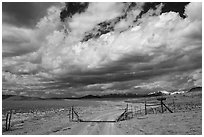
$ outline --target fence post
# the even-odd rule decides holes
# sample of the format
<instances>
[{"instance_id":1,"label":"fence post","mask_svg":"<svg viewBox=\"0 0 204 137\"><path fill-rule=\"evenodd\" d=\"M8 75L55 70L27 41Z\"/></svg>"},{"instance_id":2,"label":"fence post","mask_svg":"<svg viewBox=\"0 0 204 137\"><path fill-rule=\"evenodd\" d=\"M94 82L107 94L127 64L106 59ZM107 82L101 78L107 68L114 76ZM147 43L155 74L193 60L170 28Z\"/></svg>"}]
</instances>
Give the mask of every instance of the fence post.
<instances>
[{"instance_id":1,"label":"fence post","mask_svg":"<svg viewBox=\"0 0 204 137\"><path fill-rule=\"evenodd\" d=\"M6 118L6 132L8 129L8 123L9 113L7 111Z\"/></svg>"},{"instance_id":2,"label":"fence post","mask_svg":"<svg viewBox=\"0 0 204 137\"><path fill-rule=\"evenodd\" d=\"M164 112L163 107L163 103L161 99L161 112L163 113Z\"/></svg>"},{"instance_id":3,"label":"fence post","mask_svg":"<svg viewBox=\"0 0 204 137\"><path fill-rule=\"evenodd\" d=\"M71 121L71 108L70 106L68 113L69 117L69 121Z\"/></svg>"},{"instance_id":4,"label":"fence post","mask_svg":"<svg viewBox=\"0 0 204 137\"><path fill-rule=\"evenodd\" d=\"M10 110L9 122L8 126L8 130L10 130L11 122L12 110Z\"/></svg>"},{"instance_id":5,"label":"fence post","mask_svg":"<svg viewBox=\"0 0 204 137\"><path fill-rule=\"evenodd\" d=\"M73 111L72 113L73 107L72 105L71 108L71 122L73 118Z\"/></svg>"},{"instance_id":6,"label":"fence post","mask_svg":"<svg viewBox=\"0 0 204 137\"><path fill-rule=\"evenodd\" d=\"M68 108L68 116L70 122L70 108Z\"/></svg>"},{"instance_id":7,"label":"fence post","mask_svg":"<svg viewBox=\"0 0 204 137\"><path fill-rule=\"evenodd\" d=\"M125 109L126 113L124 115L126 120L127 118L128 107L128 103L127 102L126 111Z\"/></svg>"},{"instance_id":8,"label":"fence post","mask_svg":"<svg viewBox=\"0 0 204 137\"><path fill-rule=\"evenodd\" d=\"M147 115L147 109L146 106L147 108L146 104L146 100L145 102L145 115Z\"/></svg>"},{"instance_id":9,"label":"fence post","mask_svg":"<svg viewBox=\"0 0 204 137\"><path fill-rule=\"evenodd\" d=\"M74 106L72 106L72 112L71 110L72 114L72 122L74 118Z\"/></svg>"}]
</instances>

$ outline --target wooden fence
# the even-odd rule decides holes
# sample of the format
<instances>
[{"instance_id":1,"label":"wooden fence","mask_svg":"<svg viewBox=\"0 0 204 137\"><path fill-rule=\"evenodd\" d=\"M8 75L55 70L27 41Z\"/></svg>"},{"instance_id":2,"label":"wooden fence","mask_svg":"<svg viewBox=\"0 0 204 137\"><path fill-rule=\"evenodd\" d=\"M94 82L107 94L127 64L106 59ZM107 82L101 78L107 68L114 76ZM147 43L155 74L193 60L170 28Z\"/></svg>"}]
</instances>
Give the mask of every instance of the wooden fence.
<instances>
[{"instance_id":1,"label":"wooden fence","mask_svg":"<svg viewBox=\"0 0 204 137\"><path fill-rule=\"evenodd\" d=\"M165 104L163 101L167 99L165 98L161 97L163 98L159 98L156 100L160 101L160 103L152 104L147 104L146 100L145 103L145 115L147 115L147 107L151 107L149 108L152 109L154 112L155 109L154 108L162 107L161 108L161 113L164 113L164 108L165 108L171 113L173 113L173 111L166 105Z\"/></svg>"},{"instance_id":2,"label":"wooden fence","mask_svg":"<svg viewBox=\"0 0 204 137\"><path fill-rule=\"evenodd\" d=\"M8 131L10 130L11 126L11 119L13 111L11 110L6 113L6 117L5 122L6 122L5 125L5 130Z\"/></svg>"},{"instance_id":3,"label":"wooden fence","mask_svg":"<svg viewBox=\"0 0 204 137\"><path fill-rule=\"evenodd\" d=\"M132 105L128 105L128 103L124 111L115 121L116 122L125 120L133 118L135 116L137 115L135 114L138 114L138 111L141 115L142 112L141 105L140 108L141 109L137 110L137 107L134 106L134 109Z\"/></svg>"},{"instance_id":4,"label":"wooden fence","mask_svg":"<svg viewBox=\"0 0 204 137\"><path fill-rule=\"evenodd\" d=\"M174 113L173 112L163 101L167 99L163 97L156 99L160 102L148 103L145 101L144 104L144 108L141 108L142 105L138 106L134 106L134 110L132 105L128 105L128 103L124 111L116 120L116 122L124 120L130 119L134 117L145 115L147 115L149 110L151 110L154 112L152 113L157 113L157 110L161 110L158 112L164 113L165 109L169 111L170 113Z\"/></svg>"},{"instance_id":5,"label":"wooden fence","mask_svg":"<svg viewBox=\"0 0 204 137\"><path fill-rule=\"evenodd\" d=\"M70 113L68 113L69 121L77 122L81 122L83 120L81 119L80 118L78 113L74 108L74 106L70 107L68 112Z\"/></svg>"}]
</instances>

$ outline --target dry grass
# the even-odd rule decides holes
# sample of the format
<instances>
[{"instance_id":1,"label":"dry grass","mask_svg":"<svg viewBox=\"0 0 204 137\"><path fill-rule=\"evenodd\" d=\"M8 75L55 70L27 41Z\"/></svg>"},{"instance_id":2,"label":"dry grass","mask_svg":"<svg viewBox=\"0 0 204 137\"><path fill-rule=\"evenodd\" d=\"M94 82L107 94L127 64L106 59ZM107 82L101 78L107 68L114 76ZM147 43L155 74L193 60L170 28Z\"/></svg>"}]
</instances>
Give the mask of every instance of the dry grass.
<instances>
[{"instance_id":1,"label":"dry grass","mask_svg":"<svg viewBox=\"0 0 204 137\"><path fill-rule=\"evenodd\" d=\"M44 100L26 101L10 101L12 100L6 101L2 101L2 105L3 109L2 111L4 115L8 110L14 110L15 112L24 113L32 112L37 111L46 111L58 109L66 109L70 107L71 106L86 106L84 107L91 106L98 106L99 104L98 102L94 101L72 100Z\"/></svg>"},{"instance_id":2,"label":"dry grass","mask_svg":"<svg viewBox=\"0 0 204 137\"><path fill-rule=\"evenodd\" d=\"M201 135L202 133L202 93L201 91L199 92L194 92L177 95L171 96L165 96L167 99L163 102L175 113L170 113L167 111L164 112L164 114L160 113L161 109L160 106L156 109L156 113L153 113L152 109L148 109L148 114L144 116L144 109L142 114L138 115L132 119L124 121L122 121L117 124L118 128L119 128L128 134L142 134L142 135L146 134L151 135L151 134L158 135L156 134L163 135ZM149 102L154 103L158 103L157 98L158 97L150 97L152 98L147 98L145 99L149 104ZM143 99L130 100L127 102L130 102L139 103L144 102L144 97Z\"/></svg>"}]
</instances>

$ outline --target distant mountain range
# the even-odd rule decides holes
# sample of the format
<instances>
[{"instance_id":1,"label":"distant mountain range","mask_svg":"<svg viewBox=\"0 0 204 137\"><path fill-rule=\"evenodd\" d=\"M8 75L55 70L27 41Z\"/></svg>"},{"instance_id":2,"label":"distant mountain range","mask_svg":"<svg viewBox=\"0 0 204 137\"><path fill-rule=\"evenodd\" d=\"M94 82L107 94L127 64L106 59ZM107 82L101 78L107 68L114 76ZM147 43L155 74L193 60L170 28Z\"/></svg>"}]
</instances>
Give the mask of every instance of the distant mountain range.
<instances>
[{"instance_id":1,"label":"distant mountain range","mask_svg":"<svg viewBox=\"0 0 204 137\"><path fill-rule=\"evenodd\" d=\"M202 91L202 87L195 87L191 89L190 88L189 92L195 92Z\"/></svg>"},{"instance_id":2,"label":"distant mountain range","mask_svg":"<svg viewBox=\"0 0 204 137\"><path fill-rule=\"evenodd\" d=\"M15 96L16 95L2 95L2 100Z\"/></svg>"},{"instance_id":3,"label":"distant mountain range","mask_svg":"<svg viewBox=\"0 0 204 137\"><path fill-rule=\"evenodd\" d=\"M42 98L38 97L31 97L25 96L11 95L2 95L2 100L13 100L14 102L14 100L18 101L23 100L42 100Z\"/></svg>"},{"instance_id":4,"label":"distant mountain range","mask_svg":"<svg viewBox=\"0 0 204 137\"><path fill-rule=\"evenodd\" d=\"M186 92L195 92L200 91L198 92L202 91L202 87L194 87L187 91L183 91L181 90L169 92L164 90L163 91L159 91L153 92L146 94L135 94L133 93L119 94L114 93L116 94L99 95L88 95L80 97L64 97L66 98L60 97L47 98L33 97L24 96L10 95L2 95L2 100L19 100L17 101L24 100L42 100L59 99L98 99L102 98L100 99L109 98L133 98L150 97L166 95L181 94L182 94Z\"/></svg>"},{"instance_id":5,"label":"distant mountain range","mask_svg":"<svg viewBox=\"0 0 204 137\"><path fill-rule=\"evenodd\" d=\"M89 95L78 98L81 99L85 99L100 98L135 98L148 97L157 96L161 96L162 94L161 93L151 94L137 94L131 93L123 94L119 94L115 93L115 94L99 95L98 96L94 95Z\"/></svg>"}]
</instances>

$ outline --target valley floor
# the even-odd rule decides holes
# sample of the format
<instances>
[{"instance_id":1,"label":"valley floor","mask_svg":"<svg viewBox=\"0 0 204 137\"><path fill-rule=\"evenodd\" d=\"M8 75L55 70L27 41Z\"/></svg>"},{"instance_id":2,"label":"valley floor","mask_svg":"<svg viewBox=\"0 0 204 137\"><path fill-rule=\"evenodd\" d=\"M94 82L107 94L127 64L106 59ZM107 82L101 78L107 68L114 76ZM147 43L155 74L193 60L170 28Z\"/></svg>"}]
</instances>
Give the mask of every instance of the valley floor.
<instances>
[{"instance_id":1,"label":"valley floor","mask_svg":"<svg viewBox=\"0 0 204 137\"><path fill-rule=\"evenodd\" d=\"M40 116L37 115L24 120L13 123L10 131L3 131L3 135L52 135L50 134L61 135L98 135L114 134L116 135L120 134L125 135L145 135L194 135L202 135L202 109L201 104L198 105L192 109L177 111L174 113L168 113L168 112L161 114L162 113L143 115L139 115L127 120L118 122L70 122L68 118L68 110L63 110L51 112ZM126 107L126 103L123 101L101 101L100 106L94 107L89 106L87 107L78 108L77 111L80 112L80 115L83 120L91 121L110 121L115 120L118 116L124 112L124 108ZM129 103L135 108L139 109L142 104L142 106L145 104L137 103Z\"/></svg>"}]
</instances>

